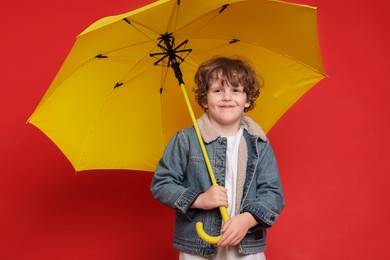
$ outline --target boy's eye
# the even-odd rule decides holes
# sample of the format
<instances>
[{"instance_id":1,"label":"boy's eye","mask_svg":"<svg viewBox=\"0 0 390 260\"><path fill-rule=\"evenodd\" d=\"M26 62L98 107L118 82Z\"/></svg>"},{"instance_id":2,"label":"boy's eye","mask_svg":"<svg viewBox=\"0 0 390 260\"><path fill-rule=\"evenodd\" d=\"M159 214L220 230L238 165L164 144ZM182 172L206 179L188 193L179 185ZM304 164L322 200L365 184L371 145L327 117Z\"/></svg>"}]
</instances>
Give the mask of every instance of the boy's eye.
<instances>
[{"instance_id":1,"label":"boy's eye","mask_svg":"<svg viewBox=\"0 0 390 260\"><path fill-rule=\"evenodd\" d=\"M243 93L243 90L239 88L234 88L233 90L233 94L234 93L238 94Z\"/></svg>"},{"instance_id":2,"label":"boy's eye","mask_svg":"<svg viewBox=\"0 0 390 260\"><path fill-rule=\"evenodd\" d=\"M222 88L212 88L209 90L211 93L220 94L225 93L227 91L228 93L235 94L240 94L244 92L245 91L241 88L235 87L237 88L233 88L226 90Z\"/></svg>"}]
</instances>

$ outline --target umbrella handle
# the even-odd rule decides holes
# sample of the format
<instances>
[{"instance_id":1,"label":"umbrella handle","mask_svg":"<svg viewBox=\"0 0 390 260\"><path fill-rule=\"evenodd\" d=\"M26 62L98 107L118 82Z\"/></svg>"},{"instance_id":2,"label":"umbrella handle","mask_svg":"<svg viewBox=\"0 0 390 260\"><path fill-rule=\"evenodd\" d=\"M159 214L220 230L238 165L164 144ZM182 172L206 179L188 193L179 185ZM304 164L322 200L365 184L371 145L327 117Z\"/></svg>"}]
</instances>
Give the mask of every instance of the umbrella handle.
<instances>
[{"instance_id":1,"label":"umbrella handle","mask_svg":"<svg viewBox=\"0 0 390 260\"><path fill-rule=\"evenodd\" d=\"M179 81L180 86L182 90L186 104L190 114L192 122L194 126L195 130L205 161L209 174L213 186L218 185L207 153L203 140L201 136L199 128L187 94L186 92L184 83ZM203 222L196 222L196 230L200 238L204 241L211 244L215 244L220 240L221 235L217 236L211 236L206 233L203 228ZM226 207L219 207L222 217L222 218L225 223L229 220L229 216Z\"/></svg>"},{"instance_id":2,"label":"umbrella handle","mask_svg":"<svg viewBox=\"0 0 390 260\"><path fill-rule=\"evenodd\" d=\"M203 223L201 222L197 222L196 225L196 230L199 237L204 241L210 244L216 244L219 240L221 237L221 235L217 236L211 236L206 233L203 228ZM229 216L226 207L219 207L220 212L225 223L229 220Z\"/></svg>"}]
</instances>

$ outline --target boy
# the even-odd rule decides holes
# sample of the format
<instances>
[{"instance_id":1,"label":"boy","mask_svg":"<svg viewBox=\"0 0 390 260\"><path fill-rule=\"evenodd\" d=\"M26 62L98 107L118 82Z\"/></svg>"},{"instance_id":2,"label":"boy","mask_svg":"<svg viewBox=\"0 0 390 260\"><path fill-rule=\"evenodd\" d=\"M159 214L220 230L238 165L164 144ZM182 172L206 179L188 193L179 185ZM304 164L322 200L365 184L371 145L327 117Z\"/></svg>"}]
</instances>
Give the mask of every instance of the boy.
<instances>
[{"instance_id":1,"label":"boy","mask_svg":"<svg viewBox=\"0 0 390 260\"><path fill-rule=\"evenodd\" d=\"M202 64L195 75L195 96L198 103L206 113L197 120L201 134L219 186L212 186L194 128L192 127L177 132L167 146L164 154L158 164L151 185L151 192L156 199L165 205L176 210L176 218L173 245L180 253L180 259L265 259L264 255L266 235L266 229L274 224L284 206L284 199L275 156L263 130L244 113L254 108L254 101L259 95L262 82L258 79L254 69L245 60L221 57L217 57ZM223 235L215 246L204 242L196 234L195 224L199 221L203 222L205 231L210 235ZM230 218L227 223L223 223L219 210L221 206L227 207Z\"/></svg>"}]
</instances>

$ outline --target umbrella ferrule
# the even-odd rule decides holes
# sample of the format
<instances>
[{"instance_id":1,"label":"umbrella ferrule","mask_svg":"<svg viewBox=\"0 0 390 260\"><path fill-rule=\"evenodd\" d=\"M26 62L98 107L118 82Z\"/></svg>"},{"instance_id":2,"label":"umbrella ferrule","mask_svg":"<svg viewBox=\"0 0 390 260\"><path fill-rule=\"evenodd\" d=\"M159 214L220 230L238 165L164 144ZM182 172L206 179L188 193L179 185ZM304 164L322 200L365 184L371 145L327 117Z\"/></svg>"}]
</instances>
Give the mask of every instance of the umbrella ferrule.
<instances>
[{"instance_id":1,"label":"umbrella ferrule","mask_svg":"<svg viewBox=\"0 0 390 260\"><path fill-rule=\"evenodd\" d=\"M103 58L108 58L108 56L101 54L99 54L94 57L100 59Z\"/></svg>"},{"instance_id":2,"label":"umbrella ferrule","mask_svg":"<svg viewBox=\"0 0 390 260\"><path fill-rule=\"evenodd\" d=\"M229 5L230 4L226 4L222 6L220 11L218 12L221 13L222 13Z\"/></svg>"}]
</instances>

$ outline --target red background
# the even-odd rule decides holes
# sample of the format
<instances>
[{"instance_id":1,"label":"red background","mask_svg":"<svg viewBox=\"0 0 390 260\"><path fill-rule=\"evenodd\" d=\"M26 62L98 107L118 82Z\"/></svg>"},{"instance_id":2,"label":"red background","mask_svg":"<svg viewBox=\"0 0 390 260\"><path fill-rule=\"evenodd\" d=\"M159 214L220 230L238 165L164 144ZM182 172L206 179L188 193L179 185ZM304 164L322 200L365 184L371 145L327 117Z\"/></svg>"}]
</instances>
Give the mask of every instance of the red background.
<instances>
[{"instance_id":1,"label":"red background","mask_svg":"<svg viewBox=\"0 0 390 260\"><path fill-rule=\"evenodd\" d=\"M0 259L174 259L177 254L170 246L173 227L173 213L153 200L149 192L151 173L119 171L99 171L76 174L68 161L55 146L35 127L25 124L51 82L71 48L78 33L99 18L124 12L151 2L150 0L124 1L82 0L55 1L43 0L4 1L1 16L1 93L0 186ZM276 225L271 229L267 254L268 259L388 259L390 207L389 146L389 49L388 12L390 5L387 1L371 1L302 0L301 3L319 7L319 34L324 64L329 77L319 83L288 111L269 133L279 162L287 202L285 210Z\"/></svg>"}]
</instances>

